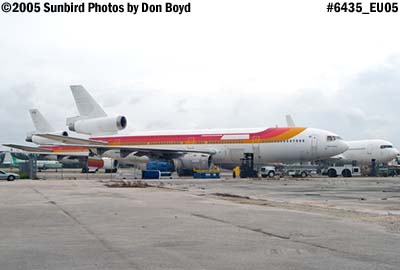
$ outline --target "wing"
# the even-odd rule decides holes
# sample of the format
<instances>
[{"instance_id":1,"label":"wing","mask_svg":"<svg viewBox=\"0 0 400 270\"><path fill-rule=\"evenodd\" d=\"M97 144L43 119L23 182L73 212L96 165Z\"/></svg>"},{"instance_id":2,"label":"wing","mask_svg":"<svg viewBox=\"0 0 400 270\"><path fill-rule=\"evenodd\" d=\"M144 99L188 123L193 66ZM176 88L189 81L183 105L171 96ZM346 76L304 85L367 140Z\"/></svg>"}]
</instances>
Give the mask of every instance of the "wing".
<instances>
[{"instance_id":1,"label":"wing","mask_svg":"<svg viewBox=\"0 0 400 270\"><path fill-rule=\"evenodd\" d=\"M96 155L103 156L105 152L110 151L114 151L115 154L119 154L120 158L126 158L128 155L133 154L136 156L147 156L151 159L171 159L180 157L188 153L195 153L211 155L215 154L217 152L214 150L205 150L183 149L166 148L148 147L125 146L103 145L94 145L90 144L84 145L80 144L74 145L67 144L62 146L71 147L82 147L87 148L92 155Z\"/></svg>"},{"instance_id":2,"label":"wing","mask_svg":"<svg viewBox=\"0 0 400 270\"><path fill-rule=\"evenodd\" d=\"M3 144L3 145L11 148L18 149L23 151L25 152L13 153L11 154L14 155L19 159L27 159L22 157L23 154L34 154L36 155L38 159L46 159L50 157L48 156L56 156L59 161L63 159L74 159L82 161L83 160L87 159L89 153L72 153L55 151L51 149L46 149L37 147L33 147L21 145L11 144Z\"/></svg>"},{"instance_id":3,"label":"wing","mask_svg":"<svg viewBox=\"0 0 400 270\"><path fill-rule=\"evenodd\" d=\"M36 135L49 139L58 141L64 143L64 147L81 147L88 148L92 154L98 155L102 156L105 152L113 150L119 152L120 157L124 158L133 153L134 155L139 156L147 156L152 159L156 159L160 158L169 159L179 157L184 155L188 153L195 153L212 155L216 153L216 151L211 149L198 150L192 149L164 148L159 148L150 146L148 147L139 146L139 147L134 146L114 145L109 145L108 142L103 141L83 139L56 135L50 134L40 134Z\"/></svg>"},{"instance_id":4,"label":"wing","mask_svg":"<svg viewBox=\"0 0 400 270\"><path fill-rule=\"evenodd\" d=\"M47 153L51 154L52 152L52 151L48 149L44 149L37 147L33 147L21 145L11 144L3 144L3 145L8 147L17 149L22 150L26 152L33 153L41 153L39 154Z\"/></svg>"}]
</instances>

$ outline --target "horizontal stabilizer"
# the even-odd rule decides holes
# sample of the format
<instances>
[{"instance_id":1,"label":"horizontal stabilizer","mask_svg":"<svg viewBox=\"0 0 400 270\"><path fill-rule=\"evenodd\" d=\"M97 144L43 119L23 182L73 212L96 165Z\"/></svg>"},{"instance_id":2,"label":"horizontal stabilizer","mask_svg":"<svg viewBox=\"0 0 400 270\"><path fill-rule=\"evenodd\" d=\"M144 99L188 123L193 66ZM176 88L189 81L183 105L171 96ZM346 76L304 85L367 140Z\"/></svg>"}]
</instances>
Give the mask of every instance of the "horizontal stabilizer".
<instances>
[{"instance_id":1,"label":"horizontal stabilizer","mask_svg":"<svg viewBox=\"0 0 400 270\"><path fill-rule=\"evenodd\" d=\"M50 134L37 134L35 135L41 137L60 142L60 143L69 144L80 145L78 146L85 145L91 145L89 146L98 145L107 145L107 142L94 140L85 139L79 138L62 136L58 135Z\"/></svg>"}]
</instances>

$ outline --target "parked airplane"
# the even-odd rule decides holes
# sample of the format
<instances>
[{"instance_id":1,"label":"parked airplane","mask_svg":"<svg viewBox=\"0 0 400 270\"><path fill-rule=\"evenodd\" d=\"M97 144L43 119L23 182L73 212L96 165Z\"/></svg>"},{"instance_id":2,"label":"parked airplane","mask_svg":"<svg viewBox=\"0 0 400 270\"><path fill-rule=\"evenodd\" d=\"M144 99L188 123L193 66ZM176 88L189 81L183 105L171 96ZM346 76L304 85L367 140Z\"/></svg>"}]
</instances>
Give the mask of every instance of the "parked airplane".
<instances>
[{"instance_id":1,"label":"parked airplane","mask_svg":"<svg viewBox=\"0 0 400 270\"><path fill-rule=\"evenodd\" d=\"M17 168L19 167L19 164L24 163L29 159L25 154L16 152L3 152L5 153L5 157L2 163L3 166ZM62 164L61 163L57 161L45 160L37 160L37 166L38 170L56 169L62 168Z\"/></svg>"},{"instance_id":2,"label":"parked airplane","mask_svg":"<svg viewBox=\"0 0 400 270\"><path fill-rule=\"evenodd\" d=\"M145 164L152 160L173 160L176 170L208 169L212 162L224 168L232 168L239 165L244 153L254 153L254 161L257 166L273 163L284 163L318 160L337 155L347 150L348 146L338 135L329 131L319 129L299 127L281 128L274 128L210 130L140 132L127 136L93 136L89 139L66 137L53 134L39 134L44 138L66 144L59 147L73 147L89 149L91 153L132 164ZM113 127L117 129L126 126L126 117L118 117L110 118L105 116L100 106L82 86L71 86L80 114L86 116L68 119L70 130L90 134L106 130L105 127ZM40 151L57 151L46 146L46 150L41 149ZM94 115L96 118L88 118Z\"/></svg>"},{"instance_id":3,"label":"parked airplane","mask_svg":"<svg viewBox=\"0 0 400 270\"><path fill-rule=\"evenodd\" d=\"M133 164L146 163L152 160L173 160L176 170L200 168L204 169L209 167L212 162L224 168L232 168L240 164L240 160L246 152L254 153L254 161L257 166L272 163L285 163L318 160L327 158L344 152L349 147L337 134L324 130L311 128L295 127L290 128L245 129L235 130L215 130L168 132L147 132L137 133L127 136L94 137L89 140L70 138L49 134L42 134L41 136L75 146L87 147L94 153Z\"/></svg>"},{"instance_id":4,"label":"parked airplane","mask_svg":"<svg viewBox=\"0 0 400 270\"><path fill-rule=\"evenodd\" d=\"M109 158L103 158L91 156L87 148L79 147L73 147L57 145L58 141L44 138L36 135L38 133L46 133L59 135L67 137L68 135L67 131L59 132L55 131L55 129L41 113L37 108L29 110L34 125L36 129L36 131L31 132L31 136L28 136L27 141L42 145L40 150L36 147L13 145L8 145L10 147L33 153L38 153L38 160L48 160L54 162L60 162L63 164L74 165L78 165L83 168L83 172L89 171L90 172L94 172L103 167L108 172L116 172L118 167L118 162Z\"/></svg>"},{"instance_id":5,"label":"parked airplane","mask_svg":"<svg viewBox=\"0 0 400 270\"><path fill-rule=\"evenodd\" d=\"M350 163L354 161L360 166L363 165L371 165L373 161L377 164L386 163L390 162L394 159L399 155L399 151L394 147L392 143L386 140L376 139L369 139L365 140L346 141L349 147L346 151L338 155L329 158L335 160L340 160L344 163ZM295 125L291 115L286 115L287 126L290 127Z\"/></svg>"},{"instance_id":6,"label":"parked airplane","mask_svg":"<svg viewBox=\"0 0 400 270\"><path fill-rule=\"evenodd\" d=\"M377 164L387 163L395 159L399 154L399 152L389 141L377 139L372 139L368 140L346 141L349 146L349 149L343 153L332 157L334 159L336 158L341 160L344 162L349 162L356 161L358 165L371 165L373 161Z\"/></svg>"}]
</instances>

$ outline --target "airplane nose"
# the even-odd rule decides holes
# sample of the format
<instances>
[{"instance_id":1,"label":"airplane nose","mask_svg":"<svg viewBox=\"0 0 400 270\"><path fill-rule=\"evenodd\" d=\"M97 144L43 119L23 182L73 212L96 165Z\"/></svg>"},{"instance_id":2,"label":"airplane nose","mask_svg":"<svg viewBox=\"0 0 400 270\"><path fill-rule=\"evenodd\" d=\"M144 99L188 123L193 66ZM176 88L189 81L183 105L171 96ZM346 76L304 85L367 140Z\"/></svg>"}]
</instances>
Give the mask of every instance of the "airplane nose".
<instances>
[{"instance_id":1,"label":"airplane nose","mask_svg":"<svg viewBox=\"0 0 400 270\"><path fill-rule=\"evenodd\" d=\"M338 148L341 152L339 153L342 153L348 150L349 148L349 146L345 141L341 140L342 141L338 141Z\"/></svg>"}]
</instances>

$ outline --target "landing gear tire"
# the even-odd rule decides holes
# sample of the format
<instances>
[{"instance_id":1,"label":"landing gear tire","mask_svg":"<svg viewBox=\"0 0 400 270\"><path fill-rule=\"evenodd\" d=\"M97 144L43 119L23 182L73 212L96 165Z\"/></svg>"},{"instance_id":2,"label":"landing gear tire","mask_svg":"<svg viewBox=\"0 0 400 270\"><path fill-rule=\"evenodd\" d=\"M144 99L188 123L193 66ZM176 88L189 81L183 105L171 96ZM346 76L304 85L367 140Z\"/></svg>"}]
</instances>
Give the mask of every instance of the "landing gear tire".
<instances>
[{"instance_id":1,"label":"landing gear tire","mask_svg":"<svg viewBox=\"0 0 400 270\"><path fill-rule=\"evenodd\" d=\"M337 173L335 169L329 169L327 173L328 175L328 177L337 177Z\"/></svg>"},{"instance_id":2,"label":"landing gear tire","mask_svg":"<svg viewBox=\"0 0 400 270\"><path fill-rule=\"evenodd\" d=\"M346 169L342 171L342 176L345 177L352 177L351 171L348 169Z\"/></svg>"}]
</instances>

